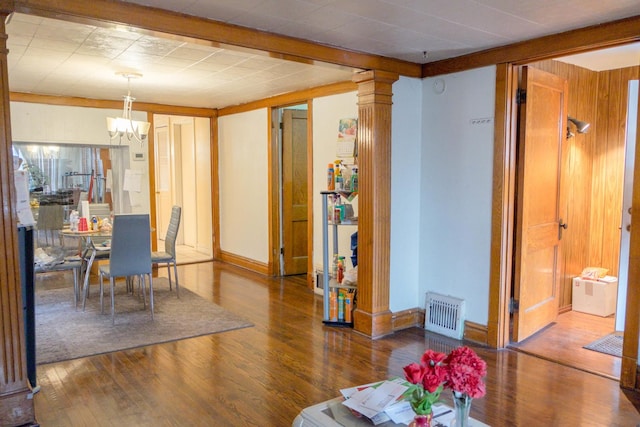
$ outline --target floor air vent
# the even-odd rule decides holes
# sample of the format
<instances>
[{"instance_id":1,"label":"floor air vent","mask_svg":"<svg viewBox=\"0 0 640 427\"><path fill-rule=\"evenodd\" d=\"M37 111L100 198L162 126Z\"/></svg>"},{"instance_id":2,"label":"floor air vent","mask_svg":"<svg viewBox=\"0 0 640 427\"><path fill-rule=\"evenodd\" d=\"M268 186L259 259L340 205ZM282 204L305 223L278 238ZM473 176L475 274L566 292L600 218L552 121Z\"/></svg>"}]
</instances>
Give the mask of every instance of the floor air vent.
<instances>
[{"instance_id":1,"label":"floor air vent","mask_svg":"<svg viewBox=\"0 0 640 427\"><path fill-rule=\"evenodd\" d=\"M427 292L426 297L425 320L425 329L443 335L462 340L464 331L464 317L465 301L461 299L431 292Z\"/></svg>"}]
</instances>

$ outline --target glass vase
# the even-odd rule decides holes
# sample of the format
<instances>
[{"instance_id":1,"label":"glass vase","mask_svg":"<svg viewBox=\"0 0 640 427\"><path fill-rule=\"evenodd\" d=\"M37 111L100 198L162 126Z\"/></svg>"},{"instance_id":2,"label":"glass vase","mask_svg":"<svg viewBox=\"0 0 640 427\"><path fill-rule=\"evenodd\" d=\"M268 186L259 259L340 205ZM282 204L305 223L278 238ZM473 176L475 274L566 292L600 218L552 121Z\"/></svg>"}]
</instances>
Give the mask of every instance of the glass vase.
<instances>
[{"instance_id":1,"label":"glass vase","mask_svg":"<svg viewBox=\"0 0 640 427\"><path fill-rule=\"evenodd\" d=\"M455 422L451 424L456 427L469 427L469 415L471 406L472 398L466 394L453 391L453 396L454 407L455 417Z\"/></svg>"},{"instance_id":2,"label":"glass vase","mask_svg":"<svg viewBox=\"0 0 640 427\"><path fill-rule=\"evenodd\" d=\"M409 427L431 427L431 422L433 414L434 413L429 413L431 414L421 415L415 415L414 419L413 420L409 425Z\"/></svg>"}]
</instances>

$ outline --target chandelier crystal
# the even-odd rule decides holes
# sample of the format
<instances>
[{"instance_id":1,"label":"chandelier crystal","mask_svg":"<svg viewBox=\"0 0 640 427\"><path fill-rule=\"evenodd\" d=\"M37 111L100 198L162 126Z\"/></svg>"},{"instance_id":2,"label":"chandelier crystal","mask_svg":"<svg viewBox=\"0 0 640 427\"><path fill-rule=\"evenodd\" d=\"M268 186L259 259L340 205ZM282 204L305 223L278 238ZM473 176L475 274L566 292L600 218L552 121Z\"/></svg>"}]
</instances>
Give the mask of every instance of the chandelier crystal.
<instances>
[{"instance_id":1,"label":"chandelier crystal","mask_svg":"<svg viewBox=\"0 0 640 427\"><path fill-rule=\"evenodd\" d=\"M119 139L120 144L124 136L130 142L134 141L142 144L147 138L150 126L149 122L133 120L131 116L132 104L135 98L131 97L130 84L131 79L143 76L137 73L116 73L126 78L128 85L128 92L124 99L124 104L122 116L117 118L107 117L107 130L111 140Z\"/></svg>"}]
</instances>

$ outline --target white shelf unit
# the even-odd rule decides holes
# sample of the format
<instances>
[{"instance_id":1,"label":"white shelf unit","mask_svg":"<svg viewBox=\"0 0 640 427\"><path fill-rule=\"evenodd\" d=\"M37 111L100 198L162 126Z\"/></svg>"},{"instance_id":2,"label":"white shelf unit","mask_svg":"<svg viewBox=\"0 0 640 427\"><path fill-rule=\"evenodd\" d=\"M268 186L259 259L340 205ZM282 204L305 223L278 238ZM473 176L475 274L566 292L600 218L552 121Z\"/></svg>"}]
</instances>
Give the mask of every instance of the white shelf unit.
<instances>
[{"instance_id":1,"label":"white shelf unit","mask_svg":"<svg viewBox=\"0 0 640 427\"><path fill-rule=\"evenodd\" d=\"M337 283L336 279L332 277L331 266L332 258L330 258L329 229L331 227L332 237L332 244L333 254L338 254L338 228L348 226L356 228L359 222L352 220L337 223L329 219L328 201L329 197L339 195L346 198L351 194L350 192L330 191L321 191L322 201L322 225L323 247L323 273L322 277L323 281L323 321L326 325L335 326L353 326L353 322L340 321L331 320L330 313L330 292L332 288L352 289L356 289L357 286L344 285ZM333 211L331 216L333 217Z\"/></svg>"}]
</instances>

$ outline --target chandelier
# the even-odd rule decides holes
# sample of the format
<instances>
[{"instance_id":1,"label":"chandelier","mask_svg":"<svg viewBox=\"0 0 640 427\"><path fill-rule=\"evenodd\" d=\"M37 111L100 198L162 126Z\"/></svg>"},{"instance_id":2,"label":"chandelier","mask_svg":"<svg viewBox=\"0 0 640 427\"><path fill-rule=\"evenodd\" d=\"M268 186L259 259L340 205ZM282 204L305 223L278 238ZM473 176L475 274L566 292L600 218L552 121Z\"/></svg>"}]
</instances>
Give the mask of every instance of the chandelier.
<instances>
[{"instance_id":1,"label":"chandelier","mask_svg":"<svg viewBox=\"0 0 640 427\"><path fill-rule=\"evenodd\" d=\"M116 74L126 78L128 86L128 92L124 99L124 104L122 116L117 118L107 117L107 130L111 140L119 139L120 144L124 136L130 142L134 141L142 144L149 134L150 122L132 120L131 114L132 102L136 99L131 97L130 84L131 79L142 77L142 75L137 73L127 73L121 72Z\"/></svg>"}]
</instances>

